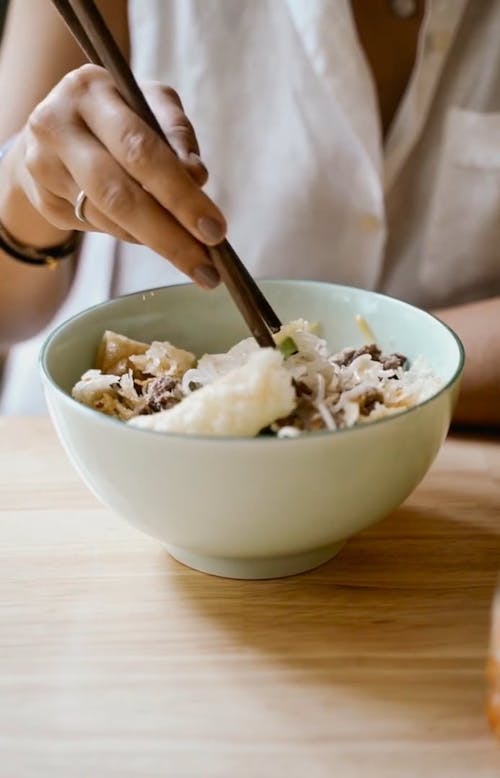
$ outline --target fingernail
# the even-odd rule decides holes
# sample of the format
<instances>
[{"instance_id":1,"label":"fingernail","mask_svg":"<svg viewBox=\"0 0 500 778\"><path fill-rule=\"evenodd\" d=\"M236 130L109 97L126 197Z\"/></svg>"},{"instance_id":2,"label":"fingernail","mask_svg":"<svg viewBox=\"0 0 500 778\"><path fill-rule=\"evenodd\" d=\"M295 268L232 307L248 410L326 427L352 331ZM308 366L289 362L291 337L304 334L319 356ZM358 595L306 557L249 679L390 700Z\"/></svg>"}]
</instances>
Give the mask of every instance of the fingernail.
<instances>
[{"instance_id":1,"label":"fingernail","mask_svg":"<svg viewBox=\"0 0 500 778\"><path fill-rule=\"evenodd\" d=\"M198 230L206 241L210 244L216 244L222 241L225 234L224 227L216 220L209 217L201 217L197 223Z\"/></svg>"},{"instance_id":2,"label":"fingernail","mask_svg":"<svg viewBox=\"0 0 500 778\"><path fill-rule=\"evenodd\" d=\"M221 280L217 270L211 265L199 265L193 270L192 276L195 282L201 287L209 289L213 289L217 287Z\"/></svg>"}]
</instances>

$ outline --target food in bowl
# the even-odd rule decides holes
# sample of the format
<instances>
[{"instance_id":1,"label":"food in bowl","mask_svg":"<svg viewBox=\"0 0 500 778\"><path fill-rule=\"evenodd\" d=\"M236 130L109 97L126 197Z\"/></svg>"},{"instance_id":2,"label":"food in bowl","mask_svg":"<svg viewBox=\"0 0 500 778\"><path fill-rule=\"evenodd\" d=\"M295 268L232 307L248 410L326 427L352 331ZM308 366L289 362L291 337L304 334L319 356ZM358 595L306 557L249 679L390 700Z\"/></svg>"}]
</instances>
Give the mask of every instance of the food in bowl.
<instances>
[{"instance_id":1,"label":"food in bowl","mask_svg":"<svg viewBox=\"0 0 500 778\"><path fill-rule=\"evenodd\" d=\"M253 338L244 339L224 354L206 354L197 362L194 355L167 342L143 343L111 331L105 331L98 351L96 367L85 372L72 391L74 399L97 410L128 422L137 427L164 432L233 436L253 436L264 433L284 437L295 437L307 431L344 429L403 411L426 399L439 389L442 383L420 358L409 365L406 356L398 353L385 354L374 343L333 353L308 321L299 319L284 326L276 336L277 349L261 349Z\"/></svg>"},{"instance_id":2,"label":"food in bowl","mask_svg":"<svg viewBox=\"0 0 500 778\"><path fill-rule=\"evenodd\" d=\"M406 356L411 370L421 356L441 383L440 389L405 412L394 413L372 423L358 423L350 428L298 435L293 441L259 434L253 437L165 434L135 428L117 418L97 411L71 398L72 389L79 378L93 363L104 331L119 332L146 345L166 338L193 354L224 354L247 335L243 320L223 287L209 294L193 285L172 286L109 300L83 312L60 325L48 338L41 354L41 371L49 410L67 454L95 496L134 526L161 542L175 559L199 570L233 578L268 578L300 573L333 558L348 538L397 508L425 476L447 433L458 391L463 365L463 350L457 337L440 320L404 302L364 290L317 282L275 280L261 282L264 293L284 321L295 321L300 315L321 323L321 334L335 352L349 344L361 349L367 340L355 321L358 314L371 324L376 342L385 354L400 352Z\"/></svg>"}]
</instances>

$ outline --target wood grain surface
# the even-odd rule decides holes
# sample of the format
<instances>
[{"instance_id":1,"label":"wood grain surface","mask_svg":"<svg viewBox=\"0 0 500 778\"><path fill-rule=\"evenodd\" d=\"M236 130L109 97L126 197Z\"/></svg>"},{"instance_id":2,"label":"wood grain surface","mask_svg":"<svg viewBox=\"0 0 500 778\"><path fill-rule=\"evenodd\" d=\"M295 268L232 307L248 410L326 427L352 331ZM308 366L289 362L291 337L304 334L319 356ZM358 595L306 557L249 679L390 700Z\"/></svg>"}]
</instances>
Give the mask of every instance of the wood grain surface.
<instances>
[{"instance_id":1,"label":"wood grain surface","mask_svg":"<svg viewBox=\"0 0 500 778\"><path fill-rule=\"evenodd\" d=\"M336 560L311 573L279 581L239 582L204 576L175 563L158 544L137 532L98 504L70 468L47 419L0 419L0 778L331 778L493 778L500 775L500 748L487 726L485 673L491 603L500 561L500 441L460 437L448 440L430 474L403 507L384 521L350 541Z\"/></svg>"}]
</instances>

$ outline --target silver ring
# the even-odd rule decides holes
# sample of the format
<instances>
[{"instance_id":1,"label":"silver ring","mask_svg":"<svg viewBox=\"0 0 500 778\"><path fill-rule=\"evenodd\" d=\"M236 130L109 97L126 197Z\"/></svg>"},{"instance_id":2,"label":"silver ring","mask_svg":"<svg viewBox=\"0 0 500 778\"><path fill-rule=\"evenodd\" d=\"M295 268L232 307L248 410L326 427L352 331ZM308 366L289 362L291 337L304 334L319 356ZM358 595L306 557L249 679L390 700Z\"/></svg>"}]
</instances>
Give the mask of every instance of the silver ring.
<instances>
[{"instance_id":1,"label":"silver ring","mask_svg":"<svg viewBox=\"0 0 500 778\"><path fill-rule=\"evenodd\" d=\"M82 223L87 224L87 221L83 212L84 207L87 197L83 189L78 194L74 208L74 213L76 218Z\"/></svg>"}]
</instances>

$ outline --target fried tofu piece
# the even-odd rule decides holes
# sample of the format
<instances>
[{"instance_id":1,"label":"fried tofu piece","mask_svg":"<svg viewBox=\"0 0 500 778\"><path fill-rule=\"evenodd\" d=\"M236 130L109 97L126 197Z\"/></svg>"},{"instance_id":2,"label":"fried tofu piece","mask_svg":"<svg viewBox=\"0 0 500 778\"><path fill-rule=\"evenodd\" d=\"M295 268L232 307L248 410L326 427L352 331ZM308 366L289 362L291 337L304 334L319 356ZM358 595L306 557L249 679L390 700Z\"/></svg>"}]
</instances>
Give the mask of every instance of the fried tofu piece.
<instances>
[{"instance_id":1,"label":"fried tofu piece","mask_svg":"<svg viewBox=\"0 0 500 778\"><path fill-rule=\"evenodd\" d=\"M96 367L101 370L103 374L111 374L119 376L126 373L133 367L129 360L131 356L144 354L149 348L149 344L136 341L125 336L109 330L106 330L100 343L96 359Z\"/></svg>"},{"instance_id":2,"label":"fried tofu piece","mask_svg":"<svg viewBox=\"0 0 500 778\"><path fill-rule=\"evenodd\" d=\"M193 367L196 361L194 354L176 347L167 341L154 341L150 344L143 343L109 330L104 333L97 355L96 366L102 373L120 376L132 370L134 377L170 375L180 378L186 370Z\"/></svg>"}]
</instances>

